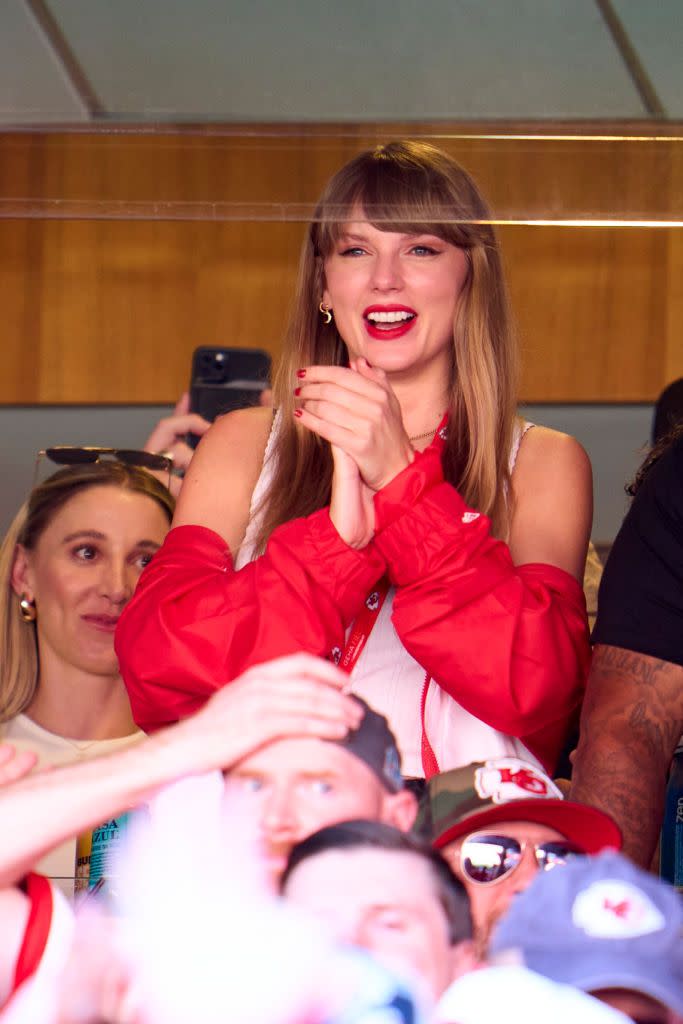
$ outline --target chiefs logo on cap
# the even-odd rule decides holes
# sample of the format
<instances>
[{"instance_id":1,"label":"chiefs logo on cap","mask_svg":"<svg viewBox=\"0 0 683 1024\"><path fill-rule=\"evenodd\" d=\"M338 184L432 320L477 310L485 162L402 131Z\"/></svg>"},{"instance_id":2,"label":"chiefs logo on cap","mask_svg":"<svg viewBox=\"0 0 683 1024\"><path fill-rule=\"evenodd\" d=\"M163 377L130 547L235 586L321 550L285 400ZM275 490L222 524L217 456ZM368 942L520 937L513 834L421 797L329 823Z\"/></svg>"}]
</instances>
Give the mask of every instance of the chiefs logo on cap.
<instances>
[{"instance_id":1,"label":"chiefs logo on cap","mask_svg":"<svg viewBox=\"0 0 683 1024\"><path fill-rule=\"evenodd\" d=\"M664 916L640 889L619 879L607 879L594 882L577 895L572 907L572 920L575 926L593 938L612 939L632 938L660 930L666 926Z\"/></svg>"},{"instance_id":2,"label":"chiefs logo on cap","mask_svg":"<svg viewBox=\"0 0 683 1024\"><path fill-rule=\"evenodd\" d=\"M476 791L481 798L497 804L517 799L527 799L531 797L562 799L562 793L554 783L536 766L513 757L507 757L488 761L475 771L474 779Z\"/></svg>"}]
</instances>

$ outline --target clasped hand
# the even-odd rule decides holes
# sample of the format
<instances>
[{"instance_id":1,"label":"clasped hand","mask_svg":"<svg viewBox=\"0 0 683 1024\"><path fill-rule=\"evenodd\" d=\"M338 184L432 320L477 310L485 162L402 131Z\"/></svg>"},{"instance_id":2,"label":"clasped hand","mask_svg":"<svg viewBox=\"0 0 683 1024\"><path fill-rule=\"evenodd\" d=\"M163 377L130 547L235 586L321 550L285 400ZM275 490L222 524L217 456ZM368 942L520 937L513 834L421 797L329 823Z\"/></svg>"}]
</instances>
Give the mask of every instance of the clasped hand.
<instances>
[{"instance_id":1,"label":"clasped hand","mask_svg":"<svg viewBox=\"0 0 683 1024\"><path fill-rule=\"evenodd\" d=\"M351 360L349 368L330 366L308 366L297 381L295 393L297 408L295 413L302 425L330 443L334 462L330 517L341 537L352 547L363 548L375 533L373 496L412 462L415 454L404 427L399 403L383 371L370 366L364 358Z\"/></svg>"}]
</instances>

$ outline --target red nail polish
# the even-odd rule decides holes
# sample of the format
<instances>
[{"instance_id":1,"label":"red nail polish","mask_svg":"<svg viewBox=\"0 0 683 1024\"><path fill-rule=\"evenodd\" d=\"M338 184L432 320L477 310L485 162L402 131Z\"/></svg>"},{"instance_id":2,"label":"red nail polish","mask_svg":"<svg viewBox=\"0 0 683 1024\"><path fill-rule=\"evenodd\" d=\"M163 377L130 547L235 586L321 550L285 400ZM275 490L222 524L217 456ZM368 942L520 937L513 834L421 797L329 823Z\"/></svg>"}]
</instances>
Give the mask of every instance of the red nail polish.
<instances>
[{"instance_id":1,"label":"red nail polish","mask_svg":"<svg viewBox=\"0 0 683 1024\"><path fill-rule=\"evenodd\" d=\"M298 387L294 389L294 393L293 391L295 397L300 395L301 394L302 388L300 387Z\"/></svg>"},{"instance_id":2,"label":"red nail polish","mask_svg":"<svg viewBox=\"0 0 683 1024\"><path fill-rule=\"evenodd\" d=\"M304 378L306 374L306 370L304 369L298 369L296 372L296 376L300 379Z\"/></svg>"},{"instance_id":3,"label":"red nail polish","mask_svg":"<svg viewBox=\"0 0 683 1024\"><path fill-rule=\"evenodd\" d=\"M295 410L294 411L294 416L298 418L302 416L302 411L301 409L297 409Z\"/></svg>"}]
</instances>

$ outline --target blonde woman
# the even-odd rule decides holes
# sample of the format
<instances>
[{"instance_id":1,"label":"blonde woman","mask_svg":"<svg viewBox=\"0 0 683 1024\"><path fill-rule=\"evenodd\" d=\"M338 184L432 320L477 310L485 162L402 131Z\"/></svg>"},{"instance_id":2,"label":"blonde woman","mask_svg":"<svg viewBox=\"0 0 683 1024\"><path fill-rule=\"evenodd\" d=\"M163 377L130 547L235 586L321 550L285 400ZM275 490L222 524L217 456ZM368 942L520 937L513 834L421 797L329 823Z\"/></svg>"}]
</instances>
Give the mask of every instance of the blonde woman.
<instances>
[{"instance_id":1,"label":"blonde woman","mask_svg":"<svg viewBox=\"0 0 683 1024\"><path fill-rule=\"evenodd\" d=\"M114 631L123 607L131 596L140 573L164 540L174 509L174 500L164 485L144 469L116 462L64 467L34 489L13 522L0 548L0 740L34 756L39 767L75 762L115 750L140 738L120 675L114 647ZM75 843L60 847L41 867L46 874L64 879L64 890L73 889Z\"/></svg>"},{"instance_id":2,"label":"blonde woman","mask_svg":"<svg viewBox=\"0 0 683 1024\"><path fill-rule=\"evenodd\" d=\"M146 728L186 715L250 664L299 649L333 658L352 674L352 689L387 716L401 746L404 775L419 778L489 756L521 755L551 771L582 693L590 653L581 581L592 514L590 465L582 448L570 437L520 422L516 414L516 353L498 247L484 201L466 172L439 150L419 142L394 142L357 156L330 180L306 235L292 317L275 391L276 418L263 408L236 413L219 420L203 439L186 477L172 531L121 619L116 644L137 722Z\"/></svg>"}]
</instances>

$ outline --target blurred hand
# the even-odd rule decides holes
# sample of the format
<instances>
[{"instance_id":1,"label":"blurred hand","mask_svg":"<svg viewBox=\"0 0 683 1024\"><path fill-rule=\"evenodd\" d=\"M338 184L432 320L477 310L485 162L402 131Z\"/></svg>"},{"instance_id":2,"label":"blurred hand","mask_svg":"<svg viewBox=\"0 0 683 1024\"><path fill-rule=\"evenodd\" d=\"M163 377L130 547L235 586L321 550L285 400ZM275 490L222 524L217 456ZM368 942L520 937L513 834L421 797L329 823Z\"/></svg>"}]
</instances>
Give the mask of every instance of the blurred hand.
<instances>
[{"instance_id":1,"label":"blurred hand","mask_svg":"<svg viewBox=\"0 0 683 1024\"><path fill-rule=\"evenodd\" d=\"M186 472L195 451L185 442L185 436L189 431L202 437L210 427L210 423L198 414L189 412L189 393L184 392L176 404L173 414L160 420L142 447L147 451L172 455L174 469ZM171 479L170 489L177 498L182 484L182 478L174 475Z\"/></svg>"},{"instance_id":2,"label":"blurred hand","mask_svg":"<svg viewBox=\"0 0 683 1024\"><path fill-rule=\"evenodd\" d=\"M38 758L36 754L31 751L18 751L9 743L0 743L0 786L19 780L30 773L36 765Z\"/></svg>"},{"instance_id":3,"label":"blurred hand","mask_svg":"<svg viewBox=\"0 0 683 1024\"><path fill-rule=\"evenodd\" d=\"M149 1017L144 1013L139 996L136 992L134 968L124 950L119 933L119 920L110 917L93 902L88 902L79 912L71 951L60 979L57 995L57 1006L50 1007L57 1024L138 1024L149 1022Z\"/></svg>"}]
</instances>

